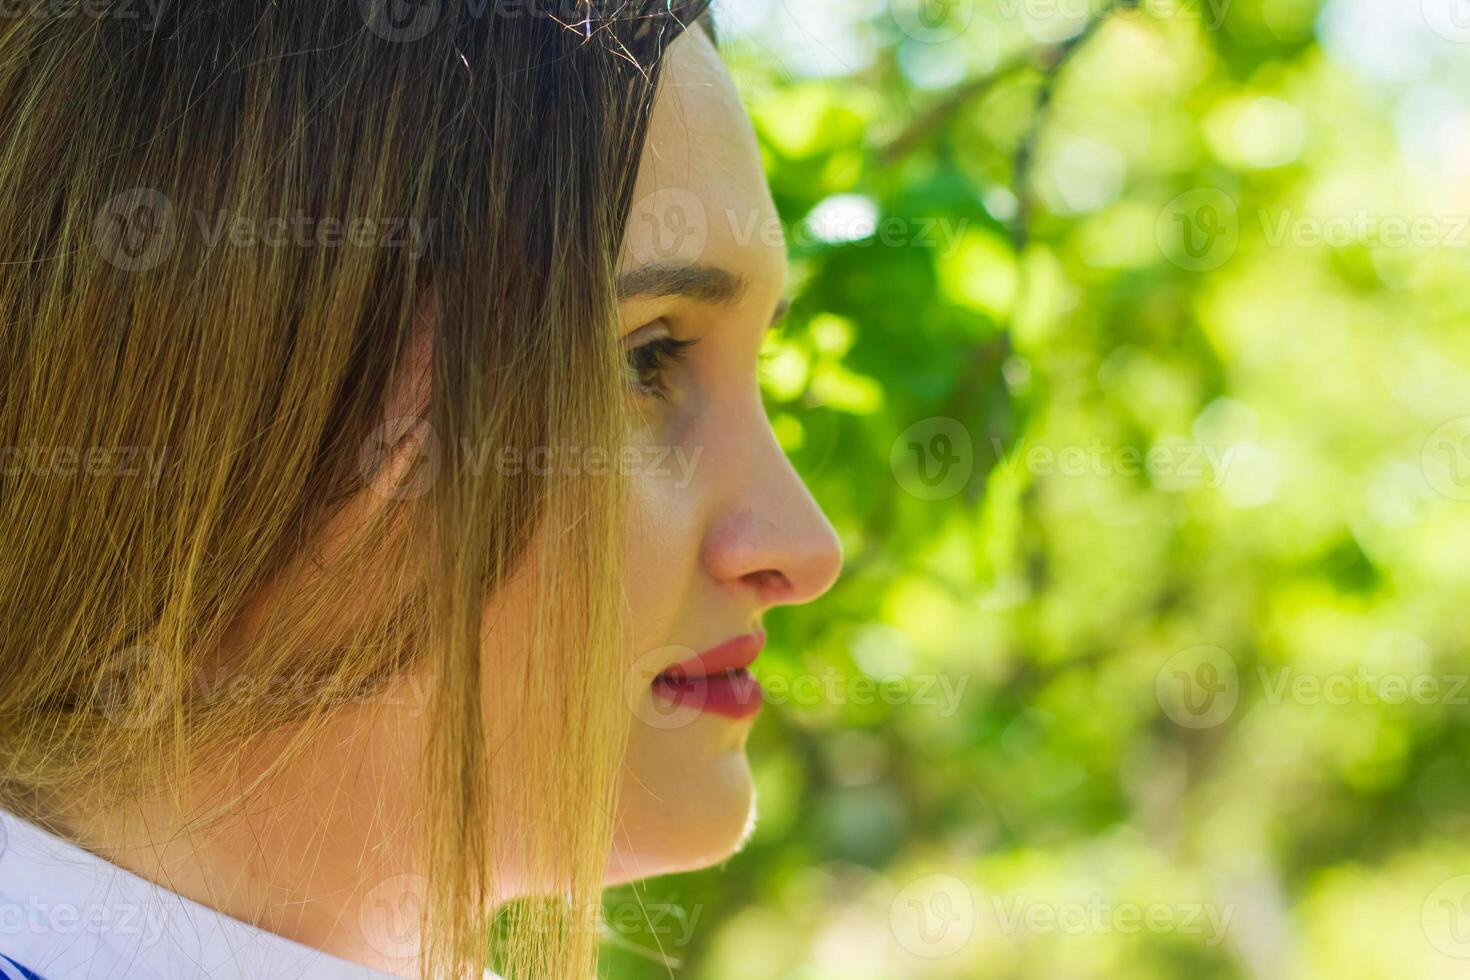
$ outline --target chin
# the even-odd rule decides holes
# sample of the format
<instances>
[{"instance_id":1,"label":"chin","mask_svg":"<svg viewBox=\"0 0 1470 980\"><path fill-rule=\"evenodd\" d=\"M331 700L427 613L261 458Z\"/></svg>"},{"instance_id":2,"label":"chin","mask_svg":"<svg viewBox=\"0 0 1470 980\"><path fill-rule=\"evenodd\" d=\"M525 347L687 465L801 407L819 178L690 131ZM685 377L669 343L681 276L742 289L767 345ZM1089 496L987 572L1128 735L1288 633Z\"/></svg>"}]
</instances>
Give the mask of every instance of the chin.
<instances>
[{"instance_id":1,"label":"chin","mask_svg":"<svg viewBox=\"0 0 1470 980\"><path fill-rule=\"evenodd\" d=\"M682 726L664 729L635 724L624 767L618 829L608 871L608 885L664 874L696 870L720 863L740 850L754 826L755 792L745 742L751 723L698 714Z\"/></svg>"}]
</instances>

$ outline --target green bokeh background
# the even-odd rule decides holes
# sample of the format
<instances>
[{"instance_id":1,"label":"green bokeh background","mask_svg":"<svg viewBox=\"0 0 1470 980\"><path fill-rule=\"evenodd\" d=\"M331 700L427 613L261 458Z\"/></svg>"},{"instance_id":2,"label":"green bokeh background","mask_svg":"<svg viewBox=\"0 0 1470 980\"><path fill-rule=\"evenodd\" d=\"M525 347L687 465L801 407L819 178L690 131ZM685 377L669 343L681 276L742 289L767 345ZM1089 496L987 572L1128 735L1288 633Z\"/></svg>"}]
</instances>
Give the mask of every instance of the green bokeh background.
<instances>
[{"instance_id":1,"label":"green bokeh background","mask_svg":"<svg viewBox=\"0 0 1470 980\"><path fill-rule=\"evenodd\" d=\"M747 848L721 867L609 893L607 974L621 980L902 980L906 978L1381 978L1470 977L1470 656L1470 287L1470 18L1453 19L1461 0L1160 0L1101 13L1081 0L741 0L720 11L724 49L753 115L792 248L792 311L763 365L775 429L846 542L847 572L819 605L774 613L760 672L774 698L751 739L762 814Z\"/></svg>"}]
</instances>

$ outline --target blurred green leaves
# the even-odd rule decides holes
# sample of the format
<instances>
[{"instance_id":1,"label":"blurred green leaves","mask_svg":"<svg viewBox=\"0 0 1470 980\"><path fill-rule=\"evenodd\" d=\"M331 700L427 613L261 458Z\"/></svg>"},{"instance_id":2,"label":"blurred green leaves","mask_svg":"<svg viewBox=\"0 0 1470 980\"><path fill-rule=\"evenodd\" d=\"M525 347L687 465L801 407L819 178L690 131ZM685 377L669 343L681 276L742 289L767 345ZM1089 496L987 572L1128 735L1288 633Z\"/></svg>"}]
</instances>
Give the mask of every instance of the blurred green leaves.
<instances>
[{"instance_id":1,"label":"blurred green leaves","mask_svg":"<svg viewBox=\"0 0 1470 980\"><path fill-rule=\"evenodd\" d=\"M1455 977L1470 971L1470 779L1470 657L1470 332L1465 331L1470 224L1470 54L1433 6L1353 0L1176 0L1122 4L1087 34L1102 5L1062 0L862 0L806 7L756 0L729 15L728 58L749 101L780 212L792 235L792 311L762 364L775 431L842 534L849 561L842 582L817 605L775 613L761 675L790 696L765 713L752 740L763 817L747 849L722 868L619 890L702 913L674 973L701 980L1049 977ZM632 928L608 953L612 977L668 977L669 966L621 947L660 945ZM969 439L942 439L951 418Z\"/></svg>"}]
</instances>

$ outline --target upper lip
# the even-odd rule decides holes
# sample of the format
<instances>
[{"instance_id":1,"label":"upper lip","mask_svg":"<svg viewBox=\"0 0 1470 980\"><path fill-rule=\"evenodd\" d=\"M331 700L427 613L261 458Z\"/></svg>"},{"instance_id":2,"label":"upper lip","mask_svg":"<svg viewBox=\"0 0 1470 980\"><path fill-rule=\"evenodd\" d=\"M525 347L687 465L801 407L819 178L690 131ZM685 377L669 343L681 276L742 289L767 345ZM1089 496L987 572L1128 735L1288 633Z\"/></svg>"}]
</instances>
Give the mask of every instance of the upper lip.
<instances>
[{"instance_id":1,"label":"upper lip","mask_svg":"<svg viewBox=\"0 0 1470 980\"><path fill-rule=\"evenodd\" d=\"M755 630L731 638L688 659L671 665L663 670L659 676L671 675L682 678L697 678L746 668L756 659L764 646L766 635L763 630Z\"/></svg>"}]
</instances>

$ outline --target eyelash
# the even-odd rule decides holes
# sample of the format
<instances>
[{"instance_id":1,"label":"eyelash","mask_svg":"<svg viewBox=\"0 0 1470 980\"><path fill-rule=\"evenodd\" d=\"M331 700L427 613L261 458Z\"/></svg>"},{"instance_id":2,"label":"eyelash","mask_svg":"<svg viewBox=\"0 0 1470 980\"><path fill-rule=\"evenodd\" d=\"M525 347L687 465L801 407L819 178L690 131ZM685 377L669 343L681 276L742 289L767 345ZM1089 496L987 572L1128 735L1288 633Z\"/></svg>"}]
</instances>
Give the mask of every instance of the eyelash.
<instances>
[{"instance_id":1,"label":"eyelash","mask_svg":"<svg viewBox=\"0 0 1470 980\"><path fill-rule=\"evenodd\" d=\"M681 340L665 336L631 349L627 353L627 364L630 387L637 393L661 399L667 399L668 388L663 379L663 371L682 360L698 341L694 339Z\"/></svg>"}]
</instances>

